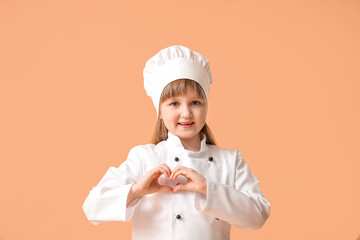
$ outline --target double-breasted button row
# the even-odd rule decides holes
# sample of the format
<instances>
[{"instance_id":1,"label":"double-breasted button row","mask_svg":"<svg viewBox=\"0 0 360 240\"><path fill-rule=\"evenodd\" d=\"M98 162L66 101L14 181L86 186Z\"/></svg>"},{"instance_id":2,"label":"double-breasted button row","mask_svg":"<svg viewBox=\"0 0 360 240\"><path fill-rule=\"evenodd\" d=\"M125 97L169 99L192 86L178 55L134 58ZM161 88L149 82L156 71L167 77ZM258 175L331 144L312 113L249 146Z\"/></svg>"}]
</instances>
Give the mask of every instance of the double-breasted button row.
<instances>
[{"instance_id":1,"label":"double-breasted button row","mask_svg":"<svg viewBox=\"0 0 360 240\"><path fill-rule=\"evenodd\" d=\"M208 160L208 161L212 162L214 160L213 157L209 157ZM177 162L181 160L177 157L174 158L174 160Z\"/></svg>"}]
</instances>

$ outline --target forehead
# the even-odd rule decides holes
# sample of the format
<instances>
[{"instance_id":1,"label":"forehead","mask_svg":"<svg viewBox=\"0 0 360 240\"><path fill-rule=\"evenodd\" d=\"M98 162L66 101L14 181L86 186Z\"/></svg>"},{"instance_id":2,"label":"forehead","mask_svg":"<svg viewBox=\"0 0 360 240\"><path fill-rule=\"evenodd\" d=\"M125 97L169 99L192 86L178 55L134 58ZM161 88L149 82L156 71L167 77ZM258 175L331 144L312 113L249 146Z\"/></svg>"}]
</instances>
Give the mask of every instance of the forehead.
<instances>
[{"instance_id":1,"label":"forehead","mask_svg":"<svg viewBox=\"0 0 360 240\"><path fill-rule=\"evenodd\" d=\"M191 96L202 100L206 99L206 96L201 86L196 81L188 79L179 79L170 83L164 88L160 97L160 103L166 101L170 98L172 98L182 96Z\"/></svg>"},{"instance_id":2,"label":"forehead","mask_svg":"<svg viewBox=\"0 0 360 240\"><path fill-rule=\"evenodd\" d=\"M194 88L190 87L189 87L184 91L177 91L179 92L172 91L171 93L167 94L165 94L163 100L165 101L169 99L180 98L193 98L204 99L202 95L197 92Z\"/></svg>"}]
</instances>

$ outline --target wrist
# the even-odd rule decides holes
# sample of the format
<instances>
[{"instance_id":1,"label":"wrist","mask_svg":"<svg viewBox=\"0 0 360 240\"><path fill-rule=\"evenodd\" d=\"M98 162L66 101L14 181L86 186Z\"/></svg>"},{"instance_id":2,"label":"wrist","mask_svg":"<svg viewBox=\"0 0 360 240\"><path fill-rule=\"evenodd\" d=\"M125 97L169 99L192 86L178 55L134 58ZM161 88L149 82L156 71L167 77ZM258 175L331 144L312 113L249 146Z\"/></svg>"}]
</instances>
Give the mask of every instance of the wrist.
<instances>
[{"instance_id":1,"label":"wrist","mask_svg":"<svg viewBox=\"0 0 360 240\"><path fill-rule=\"evenodd\" d=\"M138 198L142 196L140 190L139 191L138 187L137 183L136 183L132 185L131 190L130 190L134 198Z\"/></svg>"},{"instance_id":2,"label":"wrist","mask_svg":"<svg viewBox=\"0 0 360 240\"><path fill-rule=\"evenodd\" d=\"M205 180L205 181L201 188L200 192L206 195L207 195L207 180Z\"/></svg>"}]
</instances>

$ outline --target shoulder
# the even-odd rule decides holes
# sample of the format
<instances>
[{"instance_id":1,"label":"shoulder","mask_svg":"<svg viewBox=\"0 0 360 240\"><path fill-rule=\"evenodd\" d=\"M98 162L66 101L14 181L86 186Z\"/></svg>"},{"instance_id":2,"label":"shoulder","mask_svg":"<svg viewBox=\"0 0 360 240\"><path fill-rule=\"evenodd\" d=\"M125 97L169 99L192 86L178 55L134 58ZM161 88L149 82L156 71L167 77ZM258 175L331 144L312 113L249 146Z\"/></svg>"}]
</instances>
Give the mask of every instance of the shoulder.
<instances>
[{"instance_id":1,"label":"shoulder","mask_svg":"<svg viewBox=\"0 0 360 240\"><path fill-rule=\"evenodd\" d=\"M129 156L140 155L147 154L154 151L156 146L155 144L146 144L142 145L138 145L132 148L129 152Z\"/></svg>"}]
</instances>

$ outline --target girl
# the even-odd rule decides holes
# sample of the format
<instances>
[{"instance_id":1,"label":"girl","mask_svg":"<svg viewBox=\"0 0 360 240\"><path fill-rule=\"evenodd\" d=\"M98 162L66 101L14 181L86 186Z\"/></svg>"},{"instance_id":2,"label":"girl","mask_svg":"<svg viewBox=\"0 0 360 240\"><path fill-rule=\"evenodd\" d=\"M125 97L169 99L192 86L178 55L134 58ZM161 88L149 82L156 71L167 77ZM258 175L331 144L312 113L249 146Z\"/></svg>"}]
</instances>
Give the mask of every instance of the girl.
<instances>
[{"instance_id":1,"label":"girl","mask_svg":"<svg viewBox=\"0 0 360 240\"><path fill-rule=\"evenodd\" d=\"M151 97L158 114L158 120L152 144L137 146L130 150L126 161L121 164L119 168L110 167L97 186L91 190L83 205L83 209L89 221L96 225L103 224L108 221L133 221L132 236L133 240L170 239L192 239L219 240L230 239L231 224L244 229L256 229L261 227L269 216L270 205L265 199L259 187L257 179L250 170L239 151L222 149L216 146L210 130L206 123L210 86L212 79L208 60L200 54L182 46L173 46L162 50L146 63L144 71L144 83L147 94Z\"/></svg>"}]
</instances>

